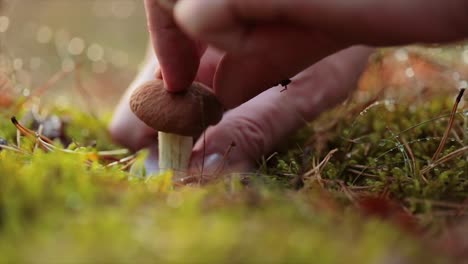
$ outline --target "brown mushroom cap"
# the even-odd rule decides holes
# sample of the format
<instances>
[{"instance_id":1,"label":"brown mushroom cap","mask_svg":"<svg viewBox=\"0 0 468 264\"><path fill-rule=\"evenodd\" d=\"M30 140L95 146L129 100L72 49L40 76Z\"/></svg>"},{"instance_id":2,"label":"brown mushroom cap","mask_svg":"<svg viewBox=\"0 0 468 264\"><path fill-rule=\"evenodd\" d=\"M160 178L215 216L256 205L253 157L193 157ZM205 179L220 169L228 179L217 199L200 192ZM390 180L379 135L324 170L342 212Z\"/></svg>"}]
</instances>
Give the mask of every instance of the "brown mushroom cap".
<instances>
[{"instance_id":1,"label":"brown mushroom cap","mask_svg":"<svg viewBox=\"0 0 468 264\"><path fill-rule=\"evenodd\" d=\"M158 131L186 136L193 136L200 135L209 125L213 125L217 123L221 120L223 112L223 107L212 91L201 83L194 82L186 91L178 93L170 93L164 87L163 80L157 79L144 84L133 93L130 100L130 108L144 123Z\"/></svg>"}]
</instances>

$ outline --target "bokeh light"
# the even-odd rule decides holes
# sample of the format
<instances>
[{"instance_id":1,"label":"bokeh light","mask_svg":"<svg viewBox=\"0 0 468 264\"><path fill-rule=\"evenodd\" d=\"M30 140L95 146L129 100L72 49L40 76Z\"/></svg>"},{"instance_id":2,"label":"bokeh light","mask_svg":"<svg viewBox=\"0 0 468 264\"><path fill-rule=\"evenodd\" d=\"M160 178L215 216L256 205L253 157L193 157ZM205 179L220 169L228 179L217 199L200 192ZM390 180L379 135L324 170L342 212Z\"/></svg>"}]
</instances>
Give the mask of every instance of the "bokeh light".
<instances>
[{"instance_id":1,"label":"bokeh light","mask_svg":"<svg viewBox=\"0 0 468 264\"><path fill-rule=\"evenodd\" d=\"M87 55L90 60L94 62L96 62L102 59L104 55L104 50L102 46L94 43L90 45L87 50Z\"/></svg>"},{"instance_id":2,"label":"bokeh light","mask_svg":"<svg viewBox=\"0 0 468 264\"><path fill-rule=\"evenodd\" d=\"M404 49L402 48L395 51L395 56L398 61L403 62L408 60L408 52Z\"/></svg>"},{"instance_id":3,"label":"bokeh light","mask_svg":"<svg viewBox=\"0 0 468 264\"><path fill-rule=\"evenodd\" d=\"M26 88L23 88L22 91L22 95L26 97L28 97L31 93L30 89Z\"/></svg>"},{"instance_id":4,"label":"bokeh light","mask_svg":"<svg viewBox=\"0 0 468 264\"><path fill-rule=\"evenodd\" d=\"M8 17L6 16L0 16L0 33L6 32L8 30L10 23L10 21Z\"/></svg>"},{"instance_id":5,"label":"bokeh light","mask_svg":"<svg viewBox=\"0 0 468 264\"><path fill-rule=\"evenodd\" d=\"M466 81L462 81L460 82L459 83L459 87L457 88L462 89L467 89L468 87L468 82Z\"/></svg>"},{"instance_id":6,"label":"bokeh light","mask_svg":"<svg viewBox=\"0 0 468 264\"><path fill-rule=\"evenodd\" d=\"M19 58L15 58L13 61L13 66L14 70L18 71L23 69L23 60Z\"/></svg>"},{"instance_id":7,"label":"bokeh light","mask_svg":"<svg viewBox=\"0 0 468 264\"><path fill-rule=\"evenodd\" d=\"M405 69L405 75L409 78L413 78L415 75L414 69L411 67L409 67Z\"/></svg>"},{"instance_id":8,"label":"bokeh light","mask_svg":"<svg viewBox=\"0 0 468 264\"><path fill-rule=\"evenodd\" d=\"M95 0L77 1L41 0L21 1L17 0L7 1L0 0L4 4L0 18L0 34L4 33L0 44L4 54L0 58L0 67L12 80L14 92L20 93L27 88L31 90L24 93L32 93L36 87L40 87L46 83L60 71L71 72L76 71L93 96L106 99L99 107L111 109L134 77L145 54L147 42L147 33L143 1L139 0ZM68 101L82 105L83 99L76 96L70 87L76 86L76 79L73 74L67 74L47 89L47 95L41 99L42 104L50 100L55 102L57 96L71 97ZM114 91L110 97L106 89Z\"/></svg>"},{"instance_id":9,"label":"bokeh light","mask_svg":"<svg viewBox=\"0 0 468 264\"><path fill-rule=\"evenodd\" d=\"M135 2L130 0L120 0L118 1L113 1L111 7L112 14L117 18L122 19L130 17L134 12L135 10Z\"/></svg>"},{"instance_id":10,"label":"bokeh light","mask_svg":"<svg viewBox=\"0 0 468 264\"><path fill-rule=\"evenodd\" d=\"M73 38L72 38L68 44L68 49L67 47L68 52L72 55L79 55L84 51L85 47L85 43L83 39L81 38L75 37Z\"/></svg>"},{"instance_id":11,"label":"bokeh light","mask_svg":"<svg viewBox=\"0 0 468 264\"><path fill-rule=\"evenodd\" d=\"M38 30L36 36L36 40L40 43L44 43L42 44L48 43L50 42L53 36L53 33L51 29L47 26L41 26Z\"/></svg>"},{"instance_id":12,"label":"bokeh light","mask_svg":"<svg viewBox=\"0 0 468 264\"><path fill-rule=\"evenodd\" d=\"M466 64L468 64L468 49L467 49L465 50L464 50L462 54L463 62Z\"/></svg>"}]
</instances>

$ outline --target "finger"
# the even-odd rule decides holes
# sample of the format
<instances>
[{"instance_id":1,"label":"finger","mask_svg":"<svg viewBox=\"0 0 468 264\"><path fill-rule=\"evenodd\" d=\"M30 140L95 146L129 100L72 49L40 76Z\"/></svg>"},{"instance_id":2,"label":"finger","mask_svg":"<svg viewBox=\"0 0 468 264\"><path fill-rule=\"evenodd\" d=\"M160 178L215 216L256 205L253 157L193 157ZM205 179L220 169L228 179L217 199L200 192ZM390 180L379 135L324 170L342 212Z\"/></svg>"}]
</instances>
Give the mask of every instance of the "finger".
<instances>
[{"instance_id":1,"label":"finger","mask_svg":"<svg viewBox=\"0 0 468 264\"><path fill-rule=\"evenodd\" d=\"M178 22L188 33L226 50L231 51L242 45L245 39L249 37L252 25L261 26L267 24L287 25L305 27L323 32L327 32L336 38L349 40L359 43L386 45L392 45L415 42L443 42L456 40L466 37L468 33L466 26L468 22L467 10L468 2L464 0L443 1L437 0L418 0L408 1L404 0L386 1L364 0L353 1L339 0L324 1L320 0L292 0L288 1L280 0L257 1L241 0L180 0L175 7L175 15Z\"/></svg>"},{"instance_id":2,"label":"finger","mask_svg":"<svg viewBox=\"0 0 468 264\"><path fill-rule=\"evenodd\" d=\"M134 90L144 83L154 79L154 72L159 73L159 66L153 51L150 50L139 74L130 85L116 108L114 115L109 127L110 134L114 141L133 150L138 150L156 142L157 136L155 131L140 120L131 110L129 104L130 97ZM207 85L211 87L213 78L212 76L220 59L222 54L209 48L201 60L201 65L197 79Z\"/></svg>"},{"instance_id":3,"label":"finger","mask_svg":"<svg viewBox=\"0 0 468 264\"><path fill-rule=\"evenodd\" d=\"M150 35L154 49L160 63L165 83L168 90L176 92L184 90L192 83L198 70L200 57L204 50L204 46L193 41L180 31L173 18L172 13L162 7L157 0L145 0L145 5Z\"/></svg>"},{"instance_id":4,"label":"finger","mask_svg":"<svg viewBox=\"0 0 468 264\"><path fill-rule=\"evenodd\" d=\"M295 75L314 63L344 47L344 45L335 42L319 32L309 30L304 28L279 25L275 24L251 28L249 31L237 45L231 49L221 61L215 74L214 87L216 94L226 108L233 108L252 98L263 91L275 85L280 81Z\"/></svg>"},{"instance_id":5,"label":"finger","mask_svg":"<svg viewBox=\"0 0 468 264\"><path fill-rule=\"evenodd\" d=\"M289 78L317 61L352 42L361 41L377 44L397 44L402 41L451 39L443 33L452 32L445 22L452 15L447 10L454 10L455 4L442 5L443 12L433 12L435 6L440 5L440 1L394 1L390 2L363 0L350 2L337 0L331 1L309 1L297 0L285 1L277 0L261 1L227 0L208 1L204 0L182 0L176 5L175 12L176 18L186 31L194 36L207 41L229 52L222 61L215 76L214 88L218 96L226 107L232 108L248 100L283 79ZM436 26L427 23L427 18L434 18L443 21ZM427 17L420 20L419 15ZM385 14L376 11L385 10Z\"/></svg>"},{"instance_id":6,"label":"finger","mask_svg":"<svg viewBox=\"0 0 468 264\"><path fill-rule=\"evenodd\" d=\"M340 52L320 62L294 77L289 89L281 93L282 88L278 87L270 89L242 105L226 113L222 120L218 125L208 128L205 135L195 145L191 163L191 167L200 172L203 164L205 173L213 173L224 167L245 168L252 167L261 156L270 153L277 144L287 136L321 113L345 99L356 86L360 74L366 63L371 50L364 47L355 47Z\"/></svg>"},{"instance_id":7,"label":"finger","mask_svg":"<svg viewBox=\"0 0 468 264\"><path fill-rule=\"evenodd\" d=\"M217 69L214 84L215 91L222 103L228 108L233 108L247 101L268 88L276 85L282 80L290 78L318 61L329 55L334 53L343 47L319 33L315 32L311 32L298 28L272 28L266 27L254 30L254 33L244 45L248 51L244 54L240 54L236 52L228 53L222 60Z\"/></svg>"}]
</instances>

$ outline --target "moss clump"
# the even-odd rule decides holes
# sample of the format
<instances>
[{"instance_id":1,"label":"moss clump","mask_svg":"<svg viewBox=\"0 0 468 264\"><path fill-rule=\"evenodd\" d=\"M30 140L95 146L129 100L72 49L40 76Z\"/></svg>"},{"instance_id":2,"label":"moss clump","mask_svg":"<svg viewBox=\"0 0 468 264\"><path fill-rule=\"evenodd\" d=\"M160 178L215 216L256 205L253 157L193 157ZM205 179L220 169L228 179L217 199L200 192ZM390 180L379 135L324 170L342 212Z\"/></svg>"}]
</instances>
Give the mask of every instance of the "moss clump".
<instances>
[{"instance_id":1,"label":"moss clump","mask_svg":"<svg viewBox=\"0 0 468 264\"><path fill-rule=\"evenodd\" d=\"M227 176L217 182L204 187L172 186L171 173L146 179L134 176L127 162L118 162L124 155L103 155L98 150L115 150L104 131L104 122L73 110L57 109L51 112L67 121L63 136L70 142L68 146L59 138L55 140L54 146L42 149L34 137L21 137L21 148L16 148L16 128L6 119L1 122L1 136L8 140L11 149L0 150L0 262L36 263L41 262L171 262L175 263L196 262L272 262L363 263L398 262L413 263L447 261L433 246L420 239L420 223L433 226L440 210L447 215L453 212L433 201L455 204L467 199L468 187L466 153L447 159L431 168L428 164L446 128L447 113L454 101L449 98L440 98L410 107L406 104L384 101L367 105L349 104L324 115L295 136L294 145L263 161L257 173L246 176ZM444 157L466 146L466 109L459 109L451 135L440 157ZM390 197L402 202L395 206L386 200L361 200L370 196ZM418 222L411 213L431 215L431 221ZM320 121L332 117L335 121L325 128Z\"/></svg>"},{"instance_id":2,"label":"moss clump","mask_svg":"<svg viewBox=\"0 0 468 264\"><path fill-rule=\"evenodd\" d=\"M388 195L400 200L412 211L416 213L427 212L431 207L422 201L427 200L460 203L468 198L468 151L466 143L468 139L468 132L466 128L468 121L468 109L460 106L454 118L454 124L445 146L439 157L440 163L431 160L447 128L454 99L444 96L416 104L403 101L382 100L368 103L364 106L360 104L347 104L324 115L295 136L294 146L286 146L286 150L281 152L266 165L262 167L262 173L273 175L282 175L284 179L299 178L307 183L320 181L326 189L341 192L344 184L358 195L371 193ZM322 166L317 166L332 150L334 155ZM331 126L325 127L321 124L330 124L326 120L334 120Z\"/></svg>"},{"instance_id":3,"label":"moss clump","mask_svg":"<svg viewBox=\"0 0 468 264\"><path fill-rule=\"evenodd\" d=\"M193 262L302 262L337 263L345 260L349 263L374 263L397 259L403 259L411 262L424 260L420 243L386 223L373 219L366 220L352 212L319 209L311 197L315 192L294 192L267 187L259 182L246 187L235 177L205 188L185 187L174 189L170 183L170 174L146 180L130 179L126 174L114 169L107 169L97 164L87 164L85 156L57 152L45 153L39 151L31 156L25 157L21 154L2 152L0 166L0 217L0 261L12 263L65 262L151 262L158 261L178 263Z\"/></svg>"}]
</instances>

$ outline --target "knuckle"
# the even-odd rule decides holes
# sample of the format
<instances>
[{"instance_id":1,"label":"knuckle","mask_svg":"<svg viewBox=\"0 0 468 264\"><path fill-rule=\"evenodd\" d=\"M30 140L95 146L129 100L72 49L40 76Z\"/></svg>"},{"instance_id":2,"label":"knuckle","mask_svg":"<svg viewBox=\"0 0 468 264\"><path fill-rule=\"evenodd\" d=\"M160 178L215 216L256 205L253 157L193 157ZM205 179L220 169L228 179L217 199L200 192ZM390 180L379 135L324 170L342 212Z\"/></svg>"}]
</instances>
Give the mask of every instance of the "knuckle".
<instances>
[{"instance_id":1,"label":"knuckle","mask_svg":"<svg viewBox=\"0 0 468 264\"><path fill-rule=\"evenodd\" d=\"M238 117L235 121L231 119L231 124L229 130L231 133L231 137L233 141L236 145L236 150L246 157L251 161L256 160L260 157L265 154L267 145L266 139L267 137L267 132L264 125L248 117L244 116L242 117Z\"/></svg>"},{"instance_id":2,"label":"knuckle","mask_svg":"<svg viewBox=\"0 0 468 264\"><path fill-rule=\"evenodd\" d=\"M122 145L126 145L128 142L126 141L126 137L124 133L122 133L122 128L121 124L120 124L114 120L113 120L108 127L109 134L112 140L117 143Z\"/></svg>"}]
</instances>

